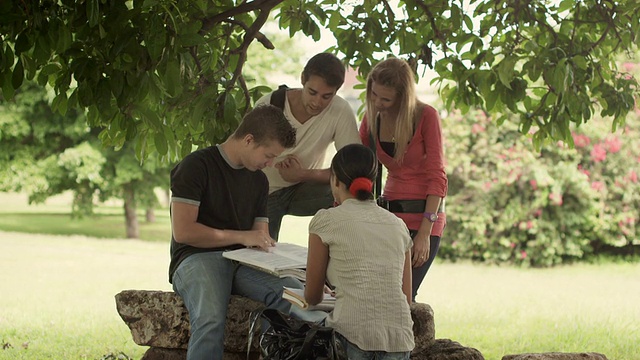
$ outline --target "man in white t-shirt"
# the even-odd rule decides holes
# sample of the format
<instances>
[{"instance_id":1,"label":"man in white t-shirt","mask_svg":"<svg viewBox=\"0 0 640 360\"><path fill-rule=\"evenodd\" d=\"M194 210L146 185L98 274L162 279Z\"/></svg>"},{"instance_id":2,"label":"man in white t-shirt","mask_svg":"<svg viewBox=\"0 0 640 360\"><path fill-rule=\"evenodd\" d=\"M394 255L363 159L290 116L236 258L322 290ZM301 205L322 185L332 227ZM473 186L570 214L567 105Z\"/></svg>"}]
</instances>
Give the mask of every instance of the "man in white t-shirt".
<instances>
[{"instance_id":1,"label":"man in white t-shirt","mask_svg":"<svg viewBox=\"0 0 640 360\"><path fill-rule=\"evenodd\" d=\"M272 96L275 92L266 95L257 101L256 105L271 103L282 107L286 117L297 131L296 144L293 148L285 150L275 161L274 166L262 169L269 181L268 213L269 221L269 230L271 237L277 240L284 215L312 216L320 209L332 206L333 199L329 185L329 169L324 167L325 154L330 144L334 143L336 150L352 143L360 143L355 115L347 101L336 95L345 78L345 66L335 55L328 53L319 53L308 61L301 75L302 88L286 89L283 105L273 103Z\"/></svg>"}]
</instances>

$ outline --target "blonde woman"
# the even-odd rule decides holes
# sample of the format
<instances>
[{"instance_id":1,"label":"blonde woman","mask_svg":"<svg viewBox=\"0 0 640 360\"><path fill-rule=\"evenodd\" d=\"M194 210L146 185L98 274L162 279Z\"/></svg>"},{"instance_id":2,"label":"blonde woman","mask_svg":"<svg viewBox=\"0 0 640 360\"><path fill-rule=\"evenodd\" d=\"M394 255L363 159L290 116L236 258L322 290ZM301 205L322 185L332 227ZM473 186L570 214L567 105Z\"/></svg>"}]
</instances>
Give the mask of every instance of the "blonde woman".
<instances>
[{"instance_id":1,"label":"blonde woman","mask_svg":"<svg viewBox=\"0 0 640 360\"><path fill-rule=\"evenodd\" d=\"M414 301L420 286L437 253L446 221L444 210L444 198L447 192L447 177L445 172L440 118L436 110L418 99L415 88L416 79L413 71L406 61L396 58L389 58L377 64L368 75L366 94L366 114L361 124L360 133L362 143L371 147L370 138L374 141L377 156L388 172L382 195L378 201L379 205L394 213L404 221L411 233L413 244L411 257L413 269L412 284L412 300Z\"/></svg>"}]
</instances>

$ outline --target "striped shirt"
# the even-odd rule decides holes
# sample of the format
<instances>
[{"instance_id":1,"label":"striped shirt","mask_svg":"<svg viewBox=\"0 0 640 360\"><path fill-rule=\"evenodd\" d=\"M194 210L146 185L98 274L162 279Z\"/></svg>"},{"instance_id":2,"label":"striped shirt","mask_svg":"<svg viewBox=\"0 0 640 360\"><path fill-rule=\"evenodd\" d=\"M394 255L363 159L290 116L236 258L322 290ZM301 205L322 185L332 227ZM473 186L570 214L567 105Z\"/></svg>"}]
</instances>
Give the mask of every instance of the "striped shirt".
<instances>
[{"instance_id":1,"label":"striped shirt","mask_svg":"<svg viewBox=\"0 0 640 360\"><path fill-rule=\"evenodd\" d=\"M318 235L329 249L329 261L327 271L327 278L336 288L336 307L327 317L326 324L363 350L370 351L402 352L414 349L413 324L407 299L402 290L402 282L405 254L413 245L407 228L403 221L388 211L377 206L374 201L359 201L355 199L348 199L337 207L318 211L309 224L309 232Z\"/></svg>"}]
</instances>

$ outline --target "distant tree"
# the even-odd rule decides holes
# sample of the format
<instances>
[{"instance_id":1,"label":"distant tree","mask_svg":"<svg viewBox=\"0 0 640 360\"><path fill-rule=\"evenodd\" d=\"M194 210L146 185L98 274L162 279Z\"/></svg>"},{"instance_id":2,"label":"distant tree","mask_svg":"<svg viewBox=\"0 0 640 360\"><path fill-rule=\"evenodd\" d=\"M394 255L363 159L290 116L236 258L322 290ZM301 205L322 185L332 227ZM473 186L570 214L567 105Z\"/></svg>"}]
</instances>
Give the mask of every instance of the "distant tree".
<instances>
[{"instance_id":1,"label":"distant tree","mask_svg":"<svg viewBox=\"0 0 640 360\"><path fill-rule=\"evenodd\" d=\"M637 48L640 37L640 11L636 0L607 1L597 0L523 1L501 0L404 0L395 5L386 0L328 0L320 2L308 0L132 0L26 0L0 2L0 86L5 99L10 99L27 78L54 89L53 109L62 114L74 108L87 109L87 124L92 128L101 128L100 138L103 144L119 149L131 140L140 159L155 154L166 160L177 160L197 147L223 140L266 88L248 86L243 74L250 44L256 40L270 50L276 45L260 31L271 14L290 35L301 32L317 42L323 26L337 39L334 51L343 53L350 64L366 75L375 59L392 53L409 60L413 65L434 67L446 104L466 110L472 107L482 107L499 123L514 120L523 135L534 129L533 144L540 146L545 138L560 139L572 145L570 125L586 123L597 112L613 119L613 129L622 124L638 93L638 81L616 68L615 57Z\"/></svg>"},{"instance_id":2,"label":"distant tree","mask_svg":"<svg viewBox=\"0 0 640 360\"><path fill-rule=\"evenodd\" d=\"M243 76L246 80L247 86L251 88L260 86L264 86L264 91L272 90L282 83L282 75L299 79L306 58L310 58L313 54L305 54L305 51L295 39L291 38L275 29L265 31L265 36L272 40L278 44L278 48L268 49L256 42L252 42L247 52L247 61L243 69ZM298 82L294 84L287 84L290 86L300 86ZM270 23L275 26L275 21Z\"/></svg>"},{"instance_id":3,"label":"distant tree","mask_svg":"<svg viewBox=\"0 0 640 360\"><path fill-rule=\"evenodd\" d=\"M123 198L127 238L138 238L139 228L136 212L138 208L152 209L159 204L153 191L158 187L168 188L168 165L152 158L143 164L136 158L134 150L128 145L119 151L103 147L97 138L98 130L87 127L85 117L76 110L69 111L63 116L51 110L49 96L44 88L32 83L26 83L18 91L12 102L0 101L0 191L14 191L28 194L30 203L41 203L50 197L70 190L73 194L71 213L76 216L92 215L95 200L103 201L113 198Z\"/></svg>"}]
</instances>

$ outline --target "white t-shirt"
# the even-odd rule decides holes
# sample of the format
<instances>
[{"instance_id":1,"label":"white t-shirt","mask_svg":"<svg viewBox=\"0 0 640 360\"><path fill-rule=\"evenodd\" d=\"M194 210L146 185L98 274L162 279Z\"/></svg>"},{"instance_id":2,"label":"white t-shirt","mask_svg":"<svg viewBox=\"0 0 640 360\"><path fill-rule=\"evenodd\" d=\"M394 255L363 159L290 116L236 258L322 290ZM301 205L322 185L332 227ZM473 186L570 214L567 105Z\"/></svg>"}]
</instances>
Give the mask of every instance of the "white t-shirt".
<instances>
[{"instance_id":1,"label":"white t-shirt","mask_svg":"<svg viewBox=\"0 0 640 360\"><path fill-rule=\"evenodd\" d=\"M302 167L306 169L324 169L325 154L330 144L334 143L336 150L353 143L361 143L357 127L355 114L346 100L336 95L332 100L328 107L302 124L293 116L288 98L285 102L284 115L296 130L296 144L293 148L285 150L279 157L275 159L274 164L283 160L287 155L294 154L300 159ZM261 170L266 174L269 181L269 193L296 184L283 180L276 167L268 167ZM256 106L264 104L270 104L272 92L262 97L256 102Z\"/></svg>"},{"instance_id":2,"label":"white t-shirt","mask_svg":"<svg viewBox=\"0 0 640 360\"><path fill-rule=\"evenodd\" d=\"M309 233L318 235L329 250L330 258L326 272L327 278L336 288L336 302L334 310L326 317L326 325L331 327L361 349L367 351L401 352L410 351L414 348L413 324L409 305L402 289L405 255L411 248L412 241L405 223L393 214L378 206L373 200L363 201L348 199L339 206L332 208L319 210L309 223Z\"/></svg>"}]
</instances>

